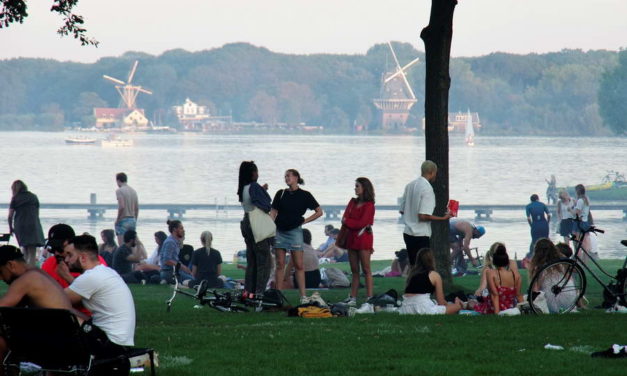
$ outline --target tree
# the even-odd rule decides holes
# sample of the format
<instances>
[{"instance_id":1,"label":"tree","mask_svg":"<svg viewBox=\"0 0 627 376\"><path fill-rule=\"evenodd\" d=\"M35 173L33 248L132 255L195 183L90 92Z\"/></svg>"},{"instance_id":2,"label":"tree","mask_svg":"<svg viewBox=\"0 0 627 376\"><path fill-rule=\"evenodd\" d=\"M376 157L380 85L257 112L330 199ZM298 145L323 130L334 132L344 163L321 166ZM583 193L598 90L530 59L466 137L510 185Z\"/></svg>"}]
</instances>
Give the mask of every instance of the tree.
<instances>
[{"instance_id":1,"label":"tree","mask_svg":"<svg viewBox=\"0 0 627 376\"><path fill-rule=\"evenodd\" d=\"M627 133L627 49L624 49L619 52L619 64L613 69L609 70L602 75L600 89L598 95L598 100L600 113L604 121L612 130L618 134L622 134Z\"/></svg>"},{"instance_id":2,"label":"tree","mask_svg":"<svg viewBox=\"0 0 627 376\"><path fill-rule=\"evenodd\" d=\"M56 32L63 36L71 35L76 39L80 40L81 45L93 45L97 47L99 43L96 39L90 38L86 34L86 29L82 27L84 20L82 16L72 13L73 9L77 6L78 0L53 0L53 4L50 11L58 14L63 17L63 24ZM22 23L28 17L26 0L0 0L1 7L0 10L0 28L8 27L15 22Z\"/></svg>"},{"instance_id":3,"label":"tree","mask_svg":"<svg viewBox=\"0 0 627 376\"><path fill-rule=\"evenodd\" d=\"M446 211L449 195L449 161L448 154L449 150L448 137L448 101L450 82L449 68L453 15L457 0L432 0L430 18L428 26L423 29L420 35L425 45L426 69L425 94L425 130L426 158L436 163L438 167L437 177L433 185L436 198L436 204L435 213L441 215ZM446 284L452 284L450 264L449 229L447 221L433 221L432 226L431 246L434 252L438 271Z\"/></svg>"}]
</instances>

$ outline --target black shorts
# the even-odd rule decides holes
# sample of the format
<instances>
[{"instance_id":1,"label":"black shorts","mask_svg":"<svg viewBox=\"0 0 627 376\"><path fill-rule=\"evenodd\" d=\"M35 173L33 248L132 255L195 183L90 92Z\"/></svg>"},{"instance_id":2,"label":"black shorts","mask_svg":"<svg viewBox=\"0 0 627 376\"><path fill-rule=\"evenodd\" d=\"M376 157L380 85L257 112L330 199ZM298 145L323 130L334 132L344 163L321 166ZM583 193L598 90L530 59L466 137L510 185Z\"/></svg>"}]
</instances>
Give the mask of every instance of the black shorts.
<instances>
[{"instance_id":1,"label":"black shorts","mask_svg":"<svg viewBox=\"0 0 627 376\"><path fill-rule=\"evenodd\" d=\"M426 236L412 236L404 233L403 238L406 245L406 248L408 252L409 262L412 266L415 264L416 256L419 250L423 248L430 248L430 238Z\"/></svg>"}]
</instances>

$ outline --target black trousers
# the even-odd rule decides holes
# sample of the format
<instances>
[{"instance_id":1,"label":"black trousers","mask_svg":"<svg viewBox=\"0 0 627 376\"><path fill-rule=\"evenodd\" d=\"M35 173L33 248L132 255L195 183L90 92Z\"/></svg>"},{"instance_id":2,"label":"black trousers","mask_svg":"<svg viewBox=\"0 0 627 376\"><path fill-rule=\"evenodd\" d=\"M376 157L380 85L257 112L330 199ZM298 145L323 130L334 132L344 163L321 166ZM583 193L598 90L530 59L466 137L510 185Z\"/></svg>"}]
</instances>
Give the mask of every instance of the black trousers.
<instances>
[{"instance_id":1,"label":"black trousers","mask_svg":"<svg viewBox=\"0 0 627 376\"><path fill-rule=\"evenodd\" d=\"M419 250L423 248L430 248L430 238L427 236L412 236L404 233L403 238L406 245L406 248L408 252L409 262L412 267L415 264L417 255Z\"/></svg>"}]
</instances>

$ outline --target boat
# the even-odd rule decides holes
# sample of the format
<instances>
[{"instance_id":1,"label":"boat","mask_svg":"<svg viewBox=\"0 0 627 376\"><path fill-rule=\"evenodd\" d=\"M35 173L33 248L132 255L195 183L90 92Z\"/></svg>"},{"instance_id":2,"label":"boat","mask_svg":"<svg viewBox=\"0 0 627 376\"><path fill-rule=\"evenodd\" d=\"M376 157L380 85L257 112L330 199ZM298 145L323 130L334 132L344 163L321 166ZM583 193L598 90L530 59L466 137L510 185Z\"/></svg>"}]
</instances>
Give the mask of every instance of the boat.
<instances>
[{"instance_id":1,"label":"boat","mask_svg":"<svg viewBox=\"0 0 627 376\"><path fill-rule=\"evenodd\" d=\"M474 146L474 129L472 119L472 117L469 109L468 108L467 120L465 128L465 141L468 146Z\"/></svg>"},{"instance_id":2,"label":"boat","mask_svg":"<svg viewBox=\"0 0 627 376\"><path fill-rule=\"evenodd\" d=\"M130 147L134 145L134 143L132 139L123 139L117 136L112 134L105 139L101 141L101 146L104 147Z\"/></svg>"},{"instance_id":3,"label":"boat","mask_svg":"<svg viewBox=\"0 0 627 376\"><path fill-rule=\"evenodd\" d=\"M627 201L627 182L624 175L616 171L609 171L602 180L601 184L588 185L584 185L586 189L586 194L593 203L596 201ZM576 197L575 186L569 186L565 188L571 197Z\"/></svg>"},{"instance_id":4,"label":"boat","mask_svg":"<svg viewBox=\"0 0 627 376\"><path fill-rule=\"evenodd\" d=\"M92 145L96 143L96 139L92 138L88 138L83 136L72 136L65 138L65 143L71 145Z\"/></svg>"}]
</instances>

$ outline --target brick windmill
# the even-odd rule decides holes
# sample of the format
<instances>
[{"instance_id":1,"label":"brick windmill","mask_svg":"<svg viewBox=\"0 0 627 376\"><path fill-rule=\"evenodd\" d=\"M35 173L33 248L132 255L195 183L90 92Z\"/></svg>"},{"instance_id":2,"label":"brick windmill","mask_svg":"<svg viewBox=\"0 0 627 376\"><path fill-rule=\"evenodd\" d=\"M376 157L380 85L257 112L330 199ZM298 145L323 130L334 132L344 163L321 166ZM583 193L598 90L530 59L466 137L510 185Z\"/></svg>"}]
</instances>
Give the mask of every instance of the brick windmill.
<instances>
[{"instance_id":1,"label":"brick windmill","mask_svg":"<svg viewBox=\"0 0 627 376\"><path fill-rule=\"evenodd\" d=\"M372 100L381 113L381 118L380 122L382 129L387 130L404 128L408 118L410 109L417 101L413 91L406 77L406 74L409 68L419 61L419 57L413 60L405 66L401 67L394 50L390 42L388 42L396 66L394 71L385 72L382 76L382 84L379 99Z\"/></svg>"}]
</instances>

